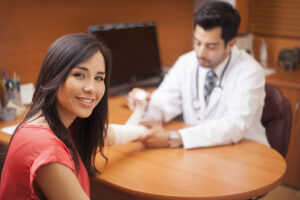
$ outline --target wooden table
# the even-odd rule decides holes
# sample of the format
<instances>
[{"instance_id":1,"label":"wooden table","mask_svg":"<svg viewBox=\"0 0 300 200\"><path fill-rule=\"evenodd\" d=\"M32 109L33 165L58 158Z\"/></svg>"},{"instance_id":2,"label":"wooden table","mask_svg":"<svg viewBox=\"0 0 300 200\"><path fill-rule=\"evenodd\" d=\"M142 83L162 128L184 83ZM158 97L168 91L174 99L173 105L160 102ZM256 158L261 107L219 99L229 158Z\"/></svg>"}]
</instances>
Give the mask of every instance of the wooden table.
<instances>
[{"instance_id":1,"label":"wooden table","mask_svg":"<svg viewBox=\"0 0 300 200\"><path fill-rule=\"evenodd\" d=\"M96 164L103 173L91 181L91 193L92 199L127 200L144 199L183 199L236 200L247 199L267 193L280 184L286 169L286 164L281 155L274 150L259 143L248 140L244 140L236 145L223 146L210 148L200 148L191 150L162 148L156 149L147 149L140 143L136 142L121 146L107 147L103 150L109 159L107 166L101 156L97 156ZM110 97L110 123L124 123L131 113L126 106L126 99L121 97ZM168 130L184 127L183 123L174 121L166 125ZM5 134L0 132L0 141L5 141L5 138L10 138ZM0 127L4 127L1 122Z\"/></svg>"},{"instance_id":2,"label":"wooden table","mask_svg":"<svg viewBox=\"0 0 300 200\"><path fill-rule=\"evenodd\" d=\"M220 147L196 149L192 150L160 148L162 149L147 149L140 143L133 143L123 146L109 147L105 151L109 159L108 166L104 167L102 159L97 160L97 164L103 172L93 183L92 193L95 199L117 199L121 196L125 199L195 199L236 200L247 199L267 193L279 185L286 170L286 165L284 160L279 153L272 149L265 146L249 140L244 140L238 144Z\"/></svg>"},{"instance_id":3,"label":"wooden table","mask_svg":"<svg viewBox=\"0 0 300 200\"><path fill-rule=\"evenodd\" d=\"M156 149L147 149L140 143L132 143L122 146L106 147L105 152L109 159L109 161L106 167L102 158L98 157L96 164L103 173L91 182L91 192L93 199L120 199L124 200L129 199L190 199L239 200L259 196L269 192L281 183L284 174L286 169L286 164L283 158L277 151L256 142L245 139L241 142L235 145L187 150L181 148L175 149L164 148ZM111 123L124 123L131 113L126 106L126 98L115 97L110 99ZM166 125L167 130L178 129L184 127L183 123L174 121Z\"/></svg>"}]
</instances>

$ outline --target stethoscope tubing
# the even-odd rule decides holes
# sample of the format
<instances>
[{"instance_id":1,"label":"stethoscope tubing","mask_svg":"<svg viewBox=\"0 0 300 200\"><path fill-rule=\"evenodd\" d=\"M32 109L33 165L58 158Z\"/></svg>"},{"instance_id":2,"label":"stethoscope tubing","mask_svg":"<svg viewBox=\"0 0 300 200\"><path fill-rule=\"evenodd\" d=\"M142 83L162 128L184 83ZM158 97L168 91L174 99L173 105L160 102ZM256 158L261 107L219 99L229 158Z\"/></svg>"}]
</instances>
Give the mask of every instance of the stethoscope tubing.
<instances>
[{"instance_id":1,"label":"stethoscope tubing","mask_svg":"<svg viewBox=\"0 0 300 200\"><path fill-rule=\"evenodd\" d=\"M218 86L213 86L215 87L213 88L218 87L223 90L222 83L223 77L227 69L231 59L231 54L230 52L229 58L221 74L220 79ZM196 74L196 81L195 79L196 85L196 101L199 101L200 100L199 93L199 70L200 66L198 63Z\"/></svg>"}]
</instances>

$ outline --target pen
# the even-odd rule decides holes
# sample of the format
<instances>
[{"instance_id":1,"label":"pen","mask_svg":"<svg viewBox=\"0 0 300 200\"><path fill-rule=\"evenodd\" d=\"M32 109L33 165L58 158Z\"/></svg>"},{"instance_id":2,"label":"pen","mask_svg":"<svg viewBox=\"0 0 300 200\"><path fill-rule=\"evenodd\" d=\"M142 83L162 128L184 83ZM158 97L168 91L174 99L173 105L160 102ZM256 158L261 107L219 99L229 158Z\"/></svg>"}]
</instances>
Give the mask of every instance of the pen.
<instances>
[{"instance_id":1,"label":"pen","mask_svg":"<svg viewBox=\"0 0 300 200\"><path fill-rule=\"evenodd\" d=\"M8 79L4 70L5 69L0 70L2 71L2 74L4 78L6 81L7 83Z\"/></svg>"},{"instance_id":2,"label":"pen","mask_svg":"<svg viewBox=\"0 0 300 200\"><path fill-rule=\"evenodd\" d=\"M17 79L16 83L18 91L20 91L20 79L17 75Z\"/></svg>"},{"instance_id":3,"label":"pen","mask_svg":"<svg viewBox=\"0 0 300 200\"><path fill-rule=\"evenodd\" d=\"M17 75L15 71L13 73L13 80L16 84L17 80Z\"/></svg>"},{"instance_id":4,"label":"pen","mask_svg":"<svg viewBox=\"0 0 300 200\"><path fill-rule=\"evenodd\" d=\"M10 77L9 79L9 83L11 87L9 88L13 88L11 89L16 88L16 84Z\"/></svg>"},{"instance_id":5,"label":"pen","mask_svg":"<svg viewBox=\"0 0 300 200\"><path fill-rule=\"evenodd\" d=\"M4 78L5 86L8 91L9 88L9 82L5 72L3 68L1 71Z\"/></svg>"}]
</instances>

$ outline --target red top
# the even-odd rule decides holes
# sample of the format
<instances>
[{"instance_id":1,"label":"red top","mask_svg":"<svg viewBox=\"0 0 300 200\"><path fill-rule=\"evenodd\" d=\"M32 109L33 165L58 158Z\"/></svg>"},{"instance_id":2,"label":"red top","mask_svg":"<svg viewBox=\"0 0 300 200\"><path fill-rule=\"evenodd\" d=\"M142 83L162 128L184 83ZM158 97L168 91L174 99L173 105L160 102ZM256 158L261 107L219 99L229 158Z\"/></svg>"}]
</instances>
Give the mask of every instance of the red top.
<instances>
[{"instance_id":1,"label":"red top","mask_svg":"<svg viewBox=\"0 0 300 200\"><path fill-rule=\"evenodd\" d=\"M35 179L37 170L42 166L51 163L60 163L70 168L76 174L77 178L86 194L90 196L89 178L85 167L81 160L79 160L80 166L80 171L77 175L73 161L69 151L63 142L49 129L45 127L36 125L22 125L16 133L10 145L4 167L2 173L0 187L0 199L8 199L19 200L30 199L39 199L35 193L34 188L34 179Z\"/></svg>"}]
</instances>

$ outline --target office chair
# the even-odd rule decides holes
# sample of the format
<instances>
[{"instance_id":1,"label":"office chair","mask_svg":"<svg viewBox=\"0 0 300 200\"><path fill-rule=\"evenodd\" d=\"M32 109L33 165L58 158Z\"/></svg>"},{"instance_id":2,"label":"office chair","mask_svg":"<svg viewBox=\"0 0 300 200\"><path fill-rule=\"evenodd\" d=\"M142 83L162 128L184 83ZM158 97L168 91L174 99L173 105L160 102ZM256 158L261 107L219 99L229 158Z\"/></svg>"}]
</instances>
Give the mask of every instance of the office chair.
<instances>
[{"instance_id":1,"label":"office chair","mask_svg":"<svg viewBox=\"0 0 300 200\"><path fill-rule=\"evenodd\" d=\"M267 138L272 148L276 149L284 158L286 155L289 143L290 134L291 130L292 114L290 103L288 101L283 95L278 88L269 84L265 84L265 89L266 95L265 100L265 104L263 110L261 121L266 130ZM266 194L262 195L248 200L256 200L260 199L266 195Z\"/></svg>"},{"instance_id":2,"label":"office chair","mask_svg":"<svg viewBox=\"0 0 300 200\"><path fill-rule=\"evenodd\" d=\"M278 151L285 158L288 148L291 129L292 117L292 113L290 104L286 98L283 95L278 88L269 84L266 84L265 87L266 94L262 117L261 121L263 125L266 129L266 134L271 147Z\"/></svg>"}]
</instances>

